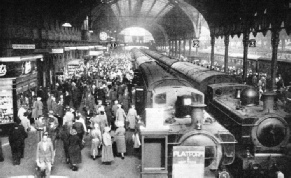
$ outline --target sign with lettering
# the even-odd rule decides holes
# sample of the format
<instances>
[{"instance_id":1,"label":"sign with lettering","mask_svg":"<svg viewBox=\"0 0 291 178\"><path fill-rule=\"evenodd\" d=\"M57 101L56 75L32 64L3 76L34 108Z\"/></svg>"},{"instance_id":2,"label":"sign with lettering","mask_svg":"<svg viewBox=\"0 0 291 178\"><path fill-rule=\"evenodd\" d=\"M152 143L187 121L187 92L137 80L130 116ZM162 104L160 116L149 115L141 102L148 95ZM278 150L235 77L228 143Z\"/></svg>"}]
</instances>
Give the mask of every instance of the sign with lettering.
<instances>
[{"instance_id":1,"label":"sign with lettering","mask_svg":"<svg viewBox=\"0 0 291 178\"><path fill-rule=\"evenodd\" d=\"M105 52L101 51L89 51L89 56L98 56L103 54Z\"/></svg>"},{"instance_id":2,"label":"sign with lettering","mask_svg":"<svg viewBox=\"0 0 291 178\"><path fill-rule=\"evenodd\" d=\"M198 48L199 46L199 40L198 39L194 39L193 42L193 46L194 48Z\"/></svg>"},{"instance_id":3,"label":"sign with lettering","mask_svg":"<svg viewBox=\"0 0 291 178\"><path fill-rule=\"evenodd\" d=\"M37 70L36 61L24 61L22 62L9 62L1 63L0 61L0 76L1 78L14 77L18 77L27 75L31 74L36 73Z\"/></svg>"},{"instance_id":4,"label":"sign with lettering","mask_svg":"<svg viewBox=\"0 0 291 178\"><path fill-rule=\"evenodd\" d=\"M204 178L204 171L205 151L205 147L203 146L174 146L173 149L173 172L172 177L175 178L182 178L180 177L187 178Z\"/></svg>"},{"instance_id":5,"label":"sign with lettering","mask_svg":"<svg viewBox=\"0 0 291 178\"><path fill-rule=\"evenodd\" d=\"M55 48L57 49L52 49L51 53L54 54L63 54L64 51L63 48Z\"/></svg>"},{"instance_id":6,"label":"sign with lettering","mask_svg":"<svg viewBox=\"0 0 291 178\"><path fill-rule=\"evenodd\" d=\"M6 69L6 65L2 64L0 66L0 76L5 76L7 71Z\"/></svg>"},{"instance_id":7,"label":"sign with lettering","mask_svg":"<svg viewBox=\"0 0 291 178\"><path fill-rule=\"evenodd\" d=\"M12 48L15 49L35 49L35 44L12 44Z\"/></svg>"},{"instance_id":8,"label":"sign with lettering","mask_svg":"<svg viewBox=\"0 0 291 178\"><path fill-rule=\"evenodd\" d=\"M78 48L74 47L64 47L65 52L66 51L75 50Z\"/></svg>"},{"instance_id":9,"label":"sign with lettering","mask_svg":"<svg viewBox=\"0 0 291 178\"><path fill-rule=\"evenodd\" d=\"M254 39L250 39L249 42L249 47L256 47L256 40Z\"/></svg>"}]
</instances>

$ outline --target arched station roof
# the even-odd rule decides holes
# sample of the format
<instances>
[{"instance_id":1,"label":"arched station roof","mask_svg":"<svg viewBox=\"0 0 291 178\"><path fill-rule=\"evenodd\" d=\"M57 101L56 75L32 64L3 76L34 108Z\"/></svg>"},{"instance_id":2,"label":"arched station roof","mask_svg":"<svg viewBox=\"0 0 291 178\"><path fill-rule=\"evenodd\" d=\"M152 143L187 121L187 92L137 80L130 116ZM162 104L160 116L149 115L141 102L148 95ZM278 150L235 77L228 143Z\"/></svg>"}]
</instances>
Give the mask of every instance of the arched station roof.
<instances>
[{"instance_id":1,"label":"arched station roof","mask_svg":"<svg viewBox=\"0 0 291 178\"><path fill-rule=\"evenodd\" d=\"M151 32L156 40L174 39L186 37L199 37L199 23L202 16L208 24L211 34L217 37L225 35L239 35L245 32L251 32L255 34L259 32L267 33L268 30L276 28L278 29L285 28L288 35L291 33L291 3L287 0L65 0L57 1L53 0L49 1L45 0L29 0L25 1L13 0L2 0L0 19L11 20L17 23L27 24L30 26L36 26L40 27L44 21L52 21L57 20L61 23L65 22L69 22L75 27L80 28L87 15L89 18L89 22L93 30L100 30L104 29L118 31L131 26L140 26L145 28ZM15 14L19 14L19 18L14 18ZM8 17L12 14L14 19ZM5 24L4 20L0 22Z\"/></svg>"},{"instance_id":2,"label":"arched station roof","mask_svg":"<svg viewBox=\"0 0 291 178\"><path fill-rule=\"evenodd\" d=\"M163 38L176 39L184 36L193 37L199 36L199 31L198 24L202 14L209 26L212 35L217 37L225 35L239 35L245 32L253 32L255 35L258 31L265 33L272 28L286 28L287 33L290 34L291 26L290 4L288 0L239 0L180 0L103 0L104 3L99 4L91 10L93 28L106 23L113 28L123 29L132 26L140 26L145 28L153 34L154 38L158 39ZM107 17L107 21L103 24L104 16ZM105 14L102 12L105 10Z\"/></svg>"}]
</instances>

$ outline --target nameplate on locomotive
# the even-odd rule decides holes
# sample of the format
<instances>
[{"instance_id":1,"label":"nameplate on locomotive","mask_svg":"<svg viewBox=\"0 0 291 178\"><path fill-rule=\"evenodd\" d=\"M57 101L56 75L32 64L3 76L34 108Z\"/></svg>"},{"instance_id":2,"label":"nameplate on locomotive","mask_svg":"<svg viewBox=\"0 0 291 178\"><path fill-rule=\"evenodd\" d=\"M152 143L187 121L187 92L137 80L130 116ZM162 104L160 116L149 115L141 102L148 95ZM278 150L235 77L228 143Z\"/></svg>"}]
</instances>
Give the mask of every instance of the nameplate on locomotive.
<instances>
[{"instance_id":1,"label":"nameplate on locomotive","mask_svg":"<svg viewBox=\"0 0 291 178\"><path fill-rule=\"evenodd\" d=\"M173 178L182 178L180 177L187 178L193 178L193 170L195 170L195 174L194 177L197 178L204 178L204 169L205 151L205 147L203 146L174 146L173 149L173 173L172 171Z\"/></svg>"}]
</instances>

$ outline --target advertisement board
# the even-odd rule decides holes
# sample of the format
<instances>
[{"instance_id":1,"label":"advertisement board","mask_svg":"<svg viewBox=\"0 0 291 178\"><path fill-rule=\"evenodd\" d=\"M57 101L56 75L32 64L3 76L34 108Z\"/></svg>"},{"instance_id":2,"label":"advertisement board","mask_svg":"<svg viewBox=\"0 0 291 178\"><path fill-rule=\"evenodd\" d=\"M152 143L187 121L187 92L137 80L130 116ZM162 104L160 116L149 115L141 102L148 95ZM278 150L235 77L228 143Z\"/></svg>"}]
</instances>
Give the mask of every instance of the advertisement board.
<instances>
[{"instance_id":1,"label":"advertisement board","mask_svg":"<svg viewBox=\"0 0 291 178\"><path fill-rule=\"evenodd\" d=\"M204 178L204 171L205 151L205 147L203 146L174 146L173 149L173 168L172 177L175 178Z\"/></svg>"},{"instance_id":2,"label":"advertisement board","mask_svg":"<svg viewBox=\"0 0 291 178\"><path fill-rule=\"evenodd\" d=\"M30 74L36 73L37 69L36 61L23 61L19 62L0 62L0 76L1 78L16 77L24 76Z\"/></svg>"}]
</instances>

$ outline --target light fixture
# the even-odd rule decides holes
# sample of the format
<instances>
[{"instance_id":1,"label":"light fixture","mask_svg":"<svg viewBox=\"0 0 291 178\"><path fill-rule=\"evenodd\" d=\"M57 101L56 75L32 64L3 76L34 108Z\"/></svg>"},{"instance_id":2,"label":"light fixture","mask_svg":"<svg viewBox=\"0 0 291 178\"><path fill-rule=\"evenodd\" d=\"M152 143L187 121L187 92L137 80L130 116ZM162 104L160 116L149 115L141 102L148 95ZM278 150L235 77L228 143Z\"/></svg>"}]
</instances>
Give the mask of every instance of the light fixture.
<instances>
[{"instance_id":1,"label":"light fixture","mask_svg":"<svg viewBox=\"0 0 291 178\"><path fill-rule=\"evenodd\" d=\"M93 33L93 30L89 30L89 33Z\"/></svg>"},{"instance_id":2,"label":"light fixture","mask_svg":"<svg viewBox=\"0 0 291 178\"><path fill-rule=\"evenodd\" d=\"M72 25L71 24L66 22L67 23L62 24L62 27L72 27Z\"/></svg>"}]
</instances>

